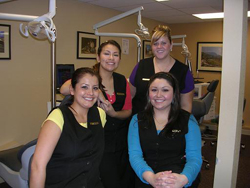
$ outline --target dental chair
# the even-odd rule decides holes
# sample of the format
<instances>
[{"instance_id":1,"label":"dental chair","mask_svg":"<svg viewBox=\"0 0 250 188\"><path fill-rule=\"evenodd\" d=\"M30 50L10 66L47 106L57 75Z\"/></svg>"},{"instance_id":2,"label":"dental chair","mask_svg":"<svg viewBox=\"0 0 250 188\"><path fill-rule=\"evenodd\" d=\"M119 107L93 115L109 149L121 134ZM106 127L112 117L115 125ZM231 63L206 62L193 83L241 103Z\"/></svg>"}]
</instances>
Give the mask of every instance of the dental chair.
<instances>
[{"instance_id":1,"label":"dental chair","mask_svg":"<svg viewBox=\"0 0 250 188\"><path fill-rule=\"evenodd\" d=\"M0 176L7 184L13 188L28 188L29 186L29 182L30 168L31 162L36 145L37 139L35 139L25 145L6 150L0 152Z\"/></svg>"},{"instance_id":2,"label":"dental chair","mask_svg":"<svg viewBox=\"0 0 250 188\"><path fill-rule=\"evenodd\" d=\"M35 149L37 141L37 139L34 140L24 145L19 146L14 148L2 151L0 151L0 176L7 184L13 188L28 188L29 186L30 169L31 163ZM67 96L62 100L60 105L66 104L70 101L70 96Z\"/></svg>"},{"instance_id":3,"label":"dental chair","mask_svg":"<svg viewBox=\"0 0 250 188\"><path fill-rule=\"evenodd\" d=\"M207 88L207 93L202 97L198 99L193 99L192 109L192 113L196 119L199 125L201 133L203 138L204 133L207 129L206 125L202 124L202 122L204 118L204 116L208 114L209 111L213 101L215 95L215 91L218 85L219 81L220 80L215 80L211 81ZM207 161L203 155L203 161L206 165L205 166L208 170L210 166L208 159ZM203 146L205 142L206 141L203 141Z\"/></svg>"}]
</instances>

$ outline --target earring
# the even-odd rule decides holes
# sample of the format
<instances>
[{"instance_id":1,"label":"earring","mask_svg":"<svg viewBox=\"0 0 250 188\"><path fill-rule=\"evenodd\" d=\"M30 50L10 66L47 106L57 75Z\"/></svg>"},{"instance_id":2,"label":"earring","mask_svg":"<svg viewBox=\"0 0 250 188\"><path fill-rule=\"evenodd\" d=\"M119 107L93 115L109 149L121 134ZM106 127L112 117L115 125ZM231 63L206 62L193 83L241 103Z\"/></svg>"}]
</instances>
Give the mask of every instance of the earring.
<instances>
[{"instance_id":1,"label":"earring","mask_svg":"<svg viewBox=\"0 0 250 188\"><path fill-rule=\"evenodd\" d=\"M172 48L169 50L172 51Z\"/></svg>"}]
</instances>

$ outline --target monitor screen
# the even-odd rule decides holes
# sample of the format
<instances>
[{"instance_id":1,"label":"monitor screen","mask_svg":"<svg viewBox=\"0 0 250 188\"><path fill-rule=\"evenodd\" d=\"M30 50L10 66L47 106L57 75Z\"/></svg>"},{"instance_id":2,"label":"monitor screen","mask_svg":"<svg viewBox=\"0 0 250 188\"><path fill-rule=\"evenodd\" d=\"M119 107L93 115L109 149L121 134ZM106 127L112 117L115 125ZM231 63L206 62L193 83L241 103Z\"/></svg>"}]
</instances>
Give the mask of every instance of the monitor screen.
<instances>
[{"instance_id":1,"label":"monitor screen","mask_svg":"<svg viewBox=\"0 0 250 188\"><path fill-rule=\"evenodd\" d=\"M57 77L56 82L57 93L59 93L59 90L61 86L62 86L65 81L67 81L67 80L72 78L72 75L75 69L74 68L74 64L57 64L56 67L56 73Z\"/></svg>"}]
</instances>

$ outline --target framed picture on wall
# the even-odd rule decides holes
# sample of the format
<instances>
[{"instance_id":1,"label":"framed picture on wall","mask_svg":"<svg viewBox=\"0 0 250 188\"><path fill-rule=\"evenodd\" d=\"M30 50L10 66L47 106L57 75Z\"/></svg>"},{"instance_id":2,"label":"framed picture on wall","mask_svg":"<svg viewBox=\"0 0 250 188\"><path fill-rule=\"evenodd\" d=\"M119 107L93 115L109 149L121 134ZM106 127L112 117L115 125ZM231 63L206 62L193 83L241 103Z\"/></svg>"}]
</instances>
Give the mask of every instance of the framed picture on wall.
<instances>
[{"instance_id":1,"label":"framed picture on wall","mask_svg":"<svg viewBox=\"0 0 250 188\"><path fill-rule=\"evenodd\" d=\"M219 71L219 73L222 69L222 42L198 42L197 45L197 70L200 71Z\"/></svg>"},{"instance_id":2,"label":"framed picture on wall","mask_svg":"<svg viewBox=\"0 0 250 188\"><path fill-rule=\"evenodd\" d=\"M142 57L143 59L146 58L152 57L153 55L151 47L151 41L149 40L143 40L143 46L142 50L143 48Z\"/></svg>"},{"instance_id":3,"label":"framed picture on wall","mask_svg":"<svg viewBox=\"0 0 250 188\"><path fill-rule=\"evenodd\" d=\"M11 59L11 27L10 25L0 24L0 59Z\"/></svg>"},{"instance_id":4,"label":"framed picture on wall","mask_svg":"<svg viewBox=\"0 0 250 188\"><path fill-rule=\"evenodd\" d=\"M94 33L83 32L77 31L77 59L96 59L96 56L100 41L100 37L95 35L94 34Z\"/></svg>"}]
</instances>

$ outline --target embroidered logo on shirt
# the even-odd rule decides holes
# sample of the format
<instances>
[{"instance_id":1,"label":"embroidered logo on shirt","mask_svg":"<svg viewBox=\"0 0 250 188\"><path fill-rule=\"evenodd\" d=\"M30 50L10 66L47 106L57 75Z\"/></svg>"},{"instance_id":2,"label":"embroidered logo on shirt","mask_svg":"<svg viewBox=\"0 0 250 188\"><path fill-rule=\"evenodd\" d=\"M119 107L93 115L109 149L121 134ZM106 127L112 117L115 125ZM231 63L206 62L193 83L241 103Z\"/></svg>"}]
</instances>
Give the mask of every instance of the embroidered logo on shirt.
<instances>
[{"instance_id":1,"label":"embroidered logo on shirt","mask_svg":"<svg viewBox=\"0 0 250 188\"><path fill-rule=\"evenodd\" d=\"M100 123L98 122L90 122L90 125L98 125Z\"/></svg>"},{"instance_id":2,"label":"embroidered logo on shirt","mask_svg":"<svg viewBox=\"0 0 250 188\"><path fill-rule=\"evenodd\" d=\"M126 94L122 93L117 92L117 93L115 94L124 96Z\"/></svg>"},{"instance_id":3,"label":"embroidered logo on shirt","mask_svg":"<svg viewBox=\"0 0 250 188\"><path fill-rule=\"evenodd\" d=\"M173 133L177 133L181 132L181 130L172 130Z\"/></svg>"}]
</instances>

